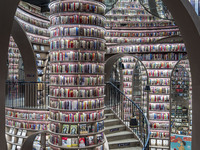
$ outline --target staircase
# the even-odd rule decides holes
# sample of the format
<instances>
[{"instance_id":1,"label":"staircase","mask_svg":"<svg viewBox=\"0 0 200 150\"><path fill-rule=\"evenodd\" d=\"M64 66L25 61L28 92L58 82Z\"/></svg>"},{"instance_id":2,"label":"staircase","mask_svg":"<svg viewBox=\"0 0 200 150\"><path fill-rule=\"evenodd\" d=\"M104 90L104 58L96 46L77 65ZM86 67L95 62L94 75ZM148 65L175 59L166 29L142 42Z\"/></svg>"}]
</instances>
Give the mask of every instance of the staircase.
<instances>
[{"instance_id":1,"label":"staircase","mask_svg":"<svg viewBox=\"0 0 200 150\"><path fill-rule=\"evenodd\" d=\"M140 143L139 141L135 136L121 121L113 112L111 109L106 109L105 112L106 120L104 121L105 129L105 134L108 142L109 148L109 149L114 150L142 150L142 147L140 147Z\"/></svg>"}]
</instances>

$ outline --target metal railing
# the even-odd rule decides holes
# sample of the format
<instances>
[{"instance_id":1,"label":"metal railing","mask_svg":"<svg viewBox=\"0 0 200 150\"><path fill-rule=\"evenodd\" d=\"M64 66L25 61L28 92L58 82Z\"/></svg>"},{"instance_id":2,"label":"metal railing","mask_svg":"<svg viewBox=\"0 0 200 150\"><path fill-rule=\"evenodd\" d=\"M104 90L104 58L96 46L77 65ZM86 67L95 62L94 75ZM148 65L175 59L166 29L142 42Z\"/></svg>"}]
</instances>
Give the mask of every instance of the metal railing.
<instances>
[{"instance_id":1,"label":"metal railing","mask_svg":"<svg viewBox=\"0 0 200 150\"><path fill-rule=\"evenodd\" d=\"M120 118L123 123L132 130L132 131L138 138L142 144L143 146L143 150L148 150L149 148L150 129L150 125L148 120L143 111L138 105L134 103L134 101L129 98L119 89L111 82L107 82L106 85L106 89L107 93L106 94L106 98L105 103L107 107L108 108L112 109L116 115Z\"/></svg>"},{"instance_id":2,"label":"metal railing","mask_svg":"<svg viewBox=\"0 0 200 150\"><path fill-rule=\"evenodd\" d=\"M48 95L49 92L48 87L48 83L46 82L6 82L6 94L5 105L6 107L15 108L20 108L27 109L25 108L32 109L48 109L49 102Z\"/></svg>"}]
</instances>

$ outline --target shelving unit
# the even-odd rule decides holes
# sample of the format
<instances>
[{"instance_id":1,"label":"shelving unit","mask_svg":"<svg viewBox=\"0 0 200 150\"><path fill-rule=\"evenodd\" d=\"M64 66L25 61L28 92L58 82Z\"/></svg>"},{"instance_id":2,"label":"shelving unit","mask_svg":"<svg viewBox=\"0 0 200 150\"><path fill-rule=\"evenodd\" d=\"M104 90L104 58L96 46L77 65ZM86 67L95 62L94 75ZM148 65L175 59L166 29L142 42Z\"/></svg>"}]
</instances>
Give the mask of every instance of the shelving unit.
<instances>
[{"instance_id":1,"label":"shelving unit","mask_svg":"<svg viewBox=\"0 0 200 150\"><path fill-rule=\"evenodd\" d=\"M99 150L103 150L104 146L104 112L104 69L105 41L104 37L105 31L104 26L105 16L104 18L105 6L101 1L93 1L85 0L81 1L77 0L66 0L64 1L53 1L49 4L50 10L50 17L51 27L49 28L50 32L50 66L49 70L50 80L50 114L49 118L50 122L50 137L49 142L51 149L59 150L66 149L80 149Z\"/></svg>"},{"instance_id":2,"label":"shelving unit","mask_svg":"<svg viewBox=\"0 0 200 150\"><path fill-rule=\"evenodd\" d=\"M6 80L13 82L14 82L18 81L21 76L20 76L21 74L19 73L21 73L19 69L20 69L20 63L21 55L19 49L17 45L14 41L13 37L11 35L10 40L8 52L8 79Z\"/></svg>"},{"instance_id":3,"label":"shelving unit","mask_svg":"<svg viewBox=\"0 0 200 150\"><path fill-rule=\"evenodd\" d=\"M39 131L46 130L48 129L49 122L48 119L49 112L44 110L34 110L22 109L24 110L18 109L6 108L6 113L5 111L6 117L6 137L8 148L10 150L20 149L23 143L28 137L29 136ZM39 136L36 140L38 141L36 142L35 142L33 146L36 147L40 147Z\"/></svg>"},{"instance_id":4,"label":"shelving unit","mask_svg":"<svg viewBox=\"0 0 200 150\"><path fill-rule=\"evenodd\" d=\"M36 64L38 68L37 70L38 72L38 82L42 82L46 81L46 68L48 60L49 48L49 37L50 35L48 29L50 22L48 19L48 15L46 14L41 13L41 9L36 6L28 4L29 3L24 2L20 2L15 15L17 19L20 23L26 32L28 37L32 44L36 59Z\"/></svg>"}]
</instances>

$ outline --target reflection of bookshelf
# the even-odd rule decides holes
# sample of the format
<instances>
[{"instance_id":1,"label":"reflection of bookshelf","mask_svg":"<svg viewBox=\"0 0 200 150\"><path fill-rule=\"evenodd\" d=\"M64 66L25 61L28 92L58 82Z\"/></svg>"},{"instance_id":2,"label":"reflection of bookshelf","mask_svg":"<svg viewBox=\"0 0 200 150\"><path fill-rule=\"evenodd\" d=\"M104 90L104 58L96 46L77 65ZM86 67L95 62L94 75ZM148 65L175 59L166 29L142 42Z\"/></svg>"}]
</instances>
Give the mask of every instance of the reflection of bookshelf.
<instances>
[{"instance_id":1,"label":"reflection of bookshelf","mask_svg":"<svg viewBox=\"0 0 200 150\"><path fill-rule=\"evenodd\" d=\"M39 131L46 130L47 130L49 122L48 121L48 116L49 112L44 110L30 110L22 109L24 110L18 109L16 109L6 108L6 138L9 150L15 150L16 148L20 148L25 140L31 135ZM35 142L35 144L38 148L40 145L40 143L39 142Z\"/></svg>"},{"instance_id":2,"label":"reflection of bookshelf","mask_svg":"<svg viewBox=\"0 0 200 150\"><path fill-rule=\"evenodd\" d=\"M172 82L171 87L172 91L171 96L171 127L171 131L173 134L186 135L191 135L192 133L192 127L191 129L192 123L192 113L191 109L192 107L192 103L191 94L192 96L191 87L191 76L189 62L187 59L182 59L184 60L180 60L175 67L172 73L172 77L171 78Z\"/></svg>"},{"instance_id":3,"label":"reflection of bookshelf","mask_svg":"<svg viewBox=\"0 0 200 150\"><path fill-rule=\"evenodd\" d=\"M10 40L8 52L8 81L15 82L13 81L18 81L20 77L18 76L20 75L19 71L20 67L19 69L21 55L18 46L17 48L17 44L14 41L13 37L11 35Z\"/></svg>"},{"instance_id":4,"label":"reflection of bookshelf","mask_svg":"<svg viewBox=\"0 0 200 150\"><path fill-rule=\"evenodd\" d=\"M104 25L104 19L105 7L103 3L95 1L90 1L88 0L84 1L74 0L73 2L68 0L59 2L53 1L49 4L50 10L51 27L49 28L50 32L50 47L51 51L49 56L50 64L49 62L50 94L49 96L50 100L50 114L49 118L50 122L50 130L49 128L50 135L49 144L52 149L103 149L104 139L104 91L104 57L105 43L104 36L105 32Z\"/></svg>"}]
</instances>

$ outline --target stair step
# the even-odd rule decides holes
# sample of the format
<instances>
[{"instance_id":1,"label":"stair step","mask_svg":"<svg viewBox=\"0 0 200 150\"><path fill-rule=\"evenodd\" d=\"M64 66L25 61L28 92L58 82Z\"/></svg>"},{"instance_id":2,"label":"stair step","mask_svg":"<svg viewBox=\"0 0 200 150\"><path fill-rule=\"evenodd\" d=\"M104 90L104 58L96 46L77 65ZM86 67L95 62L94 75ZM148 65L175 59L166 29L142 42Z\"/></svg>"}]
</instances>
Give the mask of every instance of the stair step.
<instances>
[{"instance_id":1,"label":"stair step","mask_svg":"<svg viewBox=\"0 0 200 150\"><path fill-rule=\"evenodd\" d=\"M113 113L108 113L110 114L105 114L106 119L114 119L115 118L115 114Z\"/></svg>"},{"instance_id":2,"label":"stair step","mask_svg":"<svg viewBox=\"0 0 200 150\"><path fill-rule=\"evenodd\" d=\"M119 119L106 119L104 122L104 126L108 127L109 126L117 125L121 123Z\"/></svg>"},{"instance_id":3,"label":"stair step","mask_svg":"<svg viewBox=\"0 0 200 150\"><path fill-rule=\"evenodd\" d=\"M104 108L104 114L112 113L111 109L106 108L105 110Z\"/></svg>"},{"instance_id":4,"label":"stair step","mask_svg":"<svg viewBox=\"0 0 200 150\"><path fill-rule=\"evenodd\" d=\"M116 125L105 127L105 132L106 136L107 134L116 133L117 132L126 130L126 126L122 124L120 125Z\"/></svg>"},{"instance_id":5,"label":"stair step","mask_svg":"<svg viewBox=\"0 0 200 150\"><path fill-rule=\"evenodd\" d=\"M130 147L126 148L122 148L112 149L110 150L142 150L142 147Z\"/></svg>"},{"instance_id":6,"label":"stair step","mask_svg":"<svg viewBox=\"0 0 200 150\"><path fill-rule=\"evenodd\" d=\"M115 149L120 148L120 149L125 148L136 147L140 146L139 140L133 138L129 139L125 139L127 138L120 140L119 140L108 142L110 150L111 149Z\"/></svg>"},{"instance_id":7,"label":"stair step","mask_svg":"<svg viewBox=\"0 0 200 150\"><path fill-rule=\"evenodd\" d=\"M112 134L107 134L106 137L108 141L109 142L122 139L127 139L134 138L134 134L132 132L128 131L118 131L120 132L110 133Z\"/></svg>"}]
</instances>

